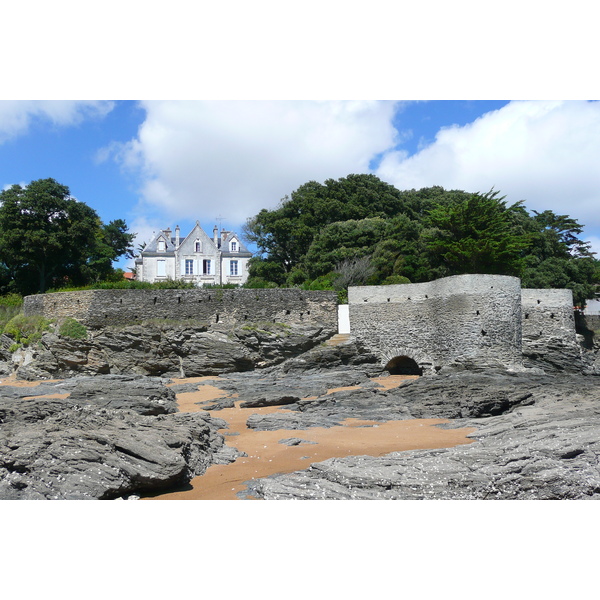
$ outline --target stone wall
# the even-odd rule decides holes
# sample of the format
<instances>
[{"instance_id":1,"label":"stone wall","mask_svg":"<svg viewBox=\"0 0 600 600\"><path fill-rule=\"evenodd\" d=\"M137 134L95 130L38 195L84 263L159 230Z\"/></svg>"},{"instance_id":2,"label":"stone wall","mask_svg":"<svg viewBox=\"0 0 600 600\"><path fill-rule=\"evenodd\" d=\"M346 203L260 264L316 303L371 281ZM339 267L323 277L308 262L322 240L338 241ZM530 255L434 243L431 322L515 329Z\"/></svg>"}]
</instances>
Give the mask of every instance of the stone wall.
<instances>
[{"instance_id":1,"label":"stone wall","mask_svg":"<svg viewBox=\"0 0 600 600\"><path fill-rule=\"evenodd\" d=\"M245 323L276 322L290 325L299 324L320 325L337 332L337 296L335 292L321 291L306 291L295 289L215 289L211 290L195 289L191 290L94 290L74 292L63 292L25 297L23 312L27 315L42 315L50 319L73 317L89 327L96 328L112 325L133 324L155 319L165 319L177 321L194 321L207 324L241 325Z\"/></svg>"},{"instance_id":2,"label":"stone wall","mask_svg":"<svg viewBox=\"0 0 600 600\"><path fill-rule=\"evenodd\" d=\"M522 346L525 366L564 371L580 371L582 367L582 349L577 340L572 291L568 289L522 289L522 316L523 338Z\"/></svg>"},{"instance_id":3,"label":"stone wall","mask_svg":"<svg viewBox=\"0 0 600 600\"><path fill-rule=\"evenodd\" d=\"M487 275L460 275L425 283L361 287L350 287L348 292L351 332L368 350L381 357L382 366L396 357L406 356L415 361L425 373L451 366L473 368L496 366L504 368L521 368L521 295L520 280L514 277Z\"/></svg>"},{"instance_id":4,"label":"stone wall","mask_svg":"<svg viewBox=\"0 0 600 600\"><path fill-rule=\"evenodd\" d=\"M532 339L548 339L552 337L560 337L569 342L576 342L575 324L573 306L573 297L571 289L523 289L521 293L522 301L522 314L523 336L524 341Z\"/></svg>"}]
</instances>

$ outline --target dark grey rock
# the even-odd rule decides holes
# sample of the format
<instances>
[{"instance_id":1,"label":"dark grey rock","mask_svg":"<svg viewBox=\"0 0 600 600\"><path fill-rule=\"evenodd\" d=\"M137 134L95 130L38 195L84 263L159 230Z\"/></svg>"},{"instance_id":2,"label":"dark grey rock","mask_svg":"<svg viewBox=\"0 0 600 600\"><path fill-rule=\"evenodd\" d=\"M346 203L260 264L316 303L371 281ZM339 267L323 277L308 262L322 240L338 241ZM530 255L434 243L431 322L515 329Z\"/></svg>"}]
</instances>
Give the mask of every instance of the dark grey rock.
<instances>
[{"instance_id":1,"label":"dark grey rock","mask_svg":"<svg viewBox=\"0 0 600 600\"><path fill-rule=\"evenodd\" d=\"M249 493L259 498L276 499L600 499L600 469L597 457L600 452L600 382L594 377L570 376L480 376L471 374L445 378L420 379L392 396L396 402L405 402L412 412L433 416L439 406L454 405L454 409L475 414L482 412L480 406L488 416L458 418L445 427L476 427L472 444L443 449L396 452L380 457L359 456L331 459L311 465L307 470L247 482ZM499 397L495 404L490 401L496 393Z\"/></svg>"},{"instance_id":2,"label":"dark grey rock","mask_svg":"<svg viewBox=\"0 0 600 600\"><path fill-rule=\"evenodd\" d=\"M209 401L198 403L204 410L211 411L216 411L228 408L233 408L235 404L235 400L228 398L224 398L222 399L218 399L214 401Z\"/></svg>"},{"instance_id":3,"label":"dark grey rock","mask_svg":"<svg viewBox=\"0 0 600 600\"><path fill-rule=\"evenodd\" d=\"M281 396L277 395L269 398L266 397L240 402L240 408L253 408L271 406L277 406L294 404L299 402L301 398L294 396Z\"/></svg>"},{"instance_id":4,"label":"dark grey rock","mask_svg":"<svg viewBox=\"0 0 600 600\"><path fill-rule=\"evenodd\" d=\"M278 324L266 324L267 329L249 325L227 328L216 325L212 328L202 325L187 326L181 325L109 327L91 331L87 340L76 340L49 333L44 334L38 347L29 349L30 357L16 368L19 379L30 380L71 377L78 374L134 374L170 377L191 377L250 371L259 368L268 368L307 351L331 337L334 332L321 326L307 325L285 326Z\"/></svg>"},{"instance_id":5,"label":"dark grey rock","mask_svg":"<svg viewBox=\"0 0 600 600\"><path fill-rule=\"evenodd\" d=\"M98 409L94 407L70 407L34 423L12 423L2 425L0 432L0 499L107 499L135 492L161 490L182 483L205 471L216 456L219 461L225 460L222 450L222 438L201 413L164 415L156 417L144 416L125 410Z\"/></svg>"},{"instance_id":6,"label":"dark grey rock","mask_svg":"<svg viewBox=\"0 0 600 600\"><path fill-rule=\"evenodd\" d=\"M217 431L227 426L224 420L211 418L206 412L176 414L175 395L159 378L108 375L104 376L74 378L68 381L31 386L21 393L71 393L67 398L29 398L25 395L0 396L0 499L105 499L135 493L165 490L186 482L191 478L204 472L210 464L230 462L240 455L235 448L225 446L223 436Z\"/></svg>"},{"instance_id":7,"label":"dark grey rock","mask_svg":"<svg viewBox=\"0 0 600 600\"><path fill-rule=\"evenodd\" d=\"M339 369L347 366L352 367L362 367L363 372L368 373L370 377L381 373L382 368L376 356L366 351L360 343L353 340L350 340L334 346L320 345L294 358L288 360L279 367L280 372L288 374L299 373L310 371Z\"/></svg>"},{"instance_id":8,"label":"dark grey rock","mask_svg":"<svg viewBox=\"0 0 600 600\"><path fill-rule=\"evenodd\" d=\"M277 443L283 444L289 446L293 446L309 444L317 444L317 442L306 440L304 440L300 438L294 438L288 438L282 439Z\"/></svg>"}]
</instances>

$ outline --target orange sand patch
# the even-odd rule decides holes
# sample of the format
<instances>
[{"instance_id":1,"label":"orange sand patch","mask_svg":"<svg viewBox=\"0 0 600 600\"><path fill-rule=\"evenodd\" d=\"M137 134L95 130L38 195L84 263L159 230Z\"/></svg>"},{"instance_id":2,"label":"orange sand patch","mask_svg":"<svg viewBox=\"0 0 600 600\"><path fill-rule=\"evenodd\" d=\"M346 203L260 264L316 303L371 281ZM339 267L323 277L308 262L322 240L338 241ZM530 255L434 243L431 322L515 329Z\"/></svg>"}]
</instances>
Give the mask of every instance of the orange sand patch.
<instances>
[{"instance_id":1,"label":"orange sand patch","mask_svg":"<svg viewBox=\"0 0 600 600\"><path fill-rule=\"evenodd\" d=\"M383 422L354 419L346 419L343 425L329 428L316 427L303 430L256 431L246 427L247 418L252 414L267 414L275 412L291 412L280 407L269 407L242 409L237 402L235 407L214 412L214 416L226 420L230 428L221 430L228 444L247 454L229 465L211 465L204 475L194 478L186 490L157 495L153 499L171 499L214 500L237 499L236 493L244 490L246 481L279 473L287 473L308 468L311 463L325 460L329 458L363 455L380 456L397 451L447 447L474 442L467 435L473 432L474 428L450 429L441 429L435 426L450 421L443 419L422 419ZM407 380L407 376L392 376L382 379L387 390ZM278 442L287 438L296 438L317 443L288 446ZM227 395L213 386L201 386L202 397L205 401L212 390L202 390L207 387L219 391L219 398ZM178 395L185 396L186 405L192 402L193 393ZM355 389L360 386L353 386L345 389ZM195 402L201 401L197 395Z\"/></svg>"},{"instance_id":2,"label":"orange sand patch","mask_svg":"<svg viewBox=\"0 0 600 600\"><path fill-rule=\"evenodd\" d=\"M71 393L67 393L61 394L58 393L54 394L48 394L36 396L28 396L23 398L23 400L40 399L65 399L69 397Z\"/></svg>"},{"instance_id":3,"label":"orange sand patch","mask_svg":"<svg viewBox=\"0 0 600 600\"><path fill-rule=\"evenodd\" d=\"M217 380L220 378L217 376L199 376L201 377L187 378L175 378L171 379L169 384L167 384L167 387L178 384L189 383L198 383L207 381L212 380Z\"/></svg>"},{"instance_id":4,"label":"orange sand patch","mask_svg":"<svg viewBox=\"0 0 600 600\"><path fill-rule=\"evenodd\" d=\"M417 379L420 377L417 375L389 375L389 376L373 378L372 381L374 381L380 386L386 390L392 389L398 387L404 383L411 380Z\"/></svg>"},{"instance_id":5,"label":"orange sand patch","mask_svg":"<svg viewBox=\"0 0 600 600\"><path fill-rule=\"evenodd\" d=\"M199 386L198 391L181 393L177 395L177 401L180 412L202 412L206 410L196 403L227 397L230 395L225 391L210 385Z\"/></svg>"},{"instance_id":6,"label":"orange sand patch","mask_svg":"<svg viewBox=\"0 0 600 600\"><path fill-rule=\"evenodd\" d=\"M0 386L23 387L30 387L37 386L43 383L56 383L62 380L57 379L53 379L33 381L28 381L24 380L16 379L14 375L13 375L0 381Z\"/></svg>"},{"instance_id":7,"label":"orange sand patch","mask_svg":"<svg viewBox=\"0 0 600 600\"><path fill-rule=\"evenodd\" d=\"M332 393L340 391L348 391L353 390L360 389L360 385L355 385L353 386L349 386L334 388L328 389L328 390L326 395L332 394Z\"/></svg>"}]
</instances>

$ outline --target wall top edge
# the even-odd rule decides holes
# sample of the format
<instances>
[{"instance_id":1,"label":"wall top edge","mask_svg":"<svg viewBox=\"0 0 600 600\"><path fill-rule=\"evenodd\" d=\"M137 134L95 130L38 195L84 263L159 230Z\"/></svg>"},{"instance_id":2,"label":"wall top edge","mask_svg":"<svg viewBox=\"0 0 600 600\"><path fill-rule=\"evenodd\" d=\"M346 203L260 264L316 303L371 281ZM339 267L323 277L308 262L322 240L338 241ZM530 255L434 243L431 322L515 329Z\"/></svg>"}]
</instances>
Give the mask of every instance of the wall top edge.
<instances>
[{"instance_id":1,"label":"wall top edge","mask_svg":"<svg viewBox=\"0 0 600 600\"><path fill-rule=\"evenodd\" d=\"M514 293L520 290L521 281L518 277L499 275L477 274L465 274L452 276L422 283L401 284L372 286L348 287L348 294L349 304L360 302L371 299L375 301L386 301L388 297L392 301L403 301L409 297L413 299L423 299L430 296L448 296L456 294L481 293L487 290L509 290Z\"/></svg>"},{"instance_id":2,"label":"wall top edge","mask_svg":"<svg viewBox=\"0 0 600 600\"><path fill-rule=\"evenodd\" d=\"M62 291L26 296L24 300L37 301L59 296L117 296L154 296L158 297L199 296L215 295L226 297L231 295L256 296L287 296L307 298L337 298L337 292L325 290L303 290L296 288L274 288L240 289L217 288L212 289L195 288L197 289L160 289L156 290L138 289L102 289L71 291Z\"/></svg>"}]
</instances>

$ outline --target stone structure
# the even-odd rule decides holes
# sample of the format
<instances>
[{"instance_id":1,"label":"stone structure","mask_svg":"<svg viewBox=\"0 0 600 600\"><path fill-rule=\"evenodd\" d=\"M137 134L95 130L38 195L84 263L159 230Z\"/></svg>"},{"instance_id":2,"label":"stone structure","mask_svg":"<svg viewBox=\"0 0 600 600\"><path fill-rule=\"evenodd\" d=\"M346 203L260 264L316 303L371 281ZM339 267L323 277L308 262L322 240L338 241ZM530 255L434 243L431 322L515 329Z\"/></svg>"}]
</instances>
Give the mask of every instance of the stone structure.
<instances>
[{"instance_id":1,"label":"stone structure","mask_svg":"<svg viewBox=\"0 0 600 600\"><path fill-rule=\"evenodd\" d=\"M243 325L247 323L274 322L288 324L320 324L333 332L337 331L337 296L335 292L321 291L305 291L297 289L194 289L190 290L170 289L166 290L93 290L73 292L63 292L25 297L24 303L24 315L41 315L53 320L72 317L89 327L96 328L112 325L127 325L160 319L176 321L191 321L208 324Z\"/></svg>"},{"instance_id":2,"label":"stone structure","mask_svg":"<svg viewBox=\"0 0 600 600\"><path fill-rule=\"evenodd\" d=\"M523 340L539 339L546 340L552 337L558 337L569 343L576 343L575 324L573 305L573 297L571 289L524 289L521 292L522 308Z\"/></svg>"},{"instance_id":3,"label":"stone structure","mask_svg":"<svg viewBox=\"0 0 600 600\"><path fill-rule=\"evenodd\" d=\"M571 289L522 289L522 326L523 330L522 347L525 366L564 371L577 371L581 370L582 349L577 339L576 331L575 314L573 308L573 297Z\"/></svg>"},{"instance_id":4,"label":"stone structure","mask_svg":"<svg viewBox=\"0 0 600 600\"><path fill-rule=\"evenodd\" d=\"M380 363L392 372L434 373L445 367L468 368L500 367L506 369L522 369L522 320L521 315L522 295L519 278L491 275L460 275L425 283L348 288L351 334L369 350L382 358ZM567 311L572 311L572 299L569 303L563 290L547 290L556 293L549 304L562 306L559 320L569 327ZM532 309L529 323L536 321ZM574 325L571 316L571 323L574 337Z\"/></svg>"},{"instance_id":5,"label":"stone structure","mask_svg":"<svg viewBox=\"0 0 600 600\"><path fill-rule=\"evenodd\" d=\"M187 236L182 239L179 226L177 226L173 237L170 228L158 232L135 261L137 279L141 281L154 282L170 279L180 279L194 283L200 287L206 284L244 284L248 277L247 263L252 256L236 233L223 230L219 233L215 225L212 238L202 229L197 221L195 226Z\"/></svg>"}]
</instances>

